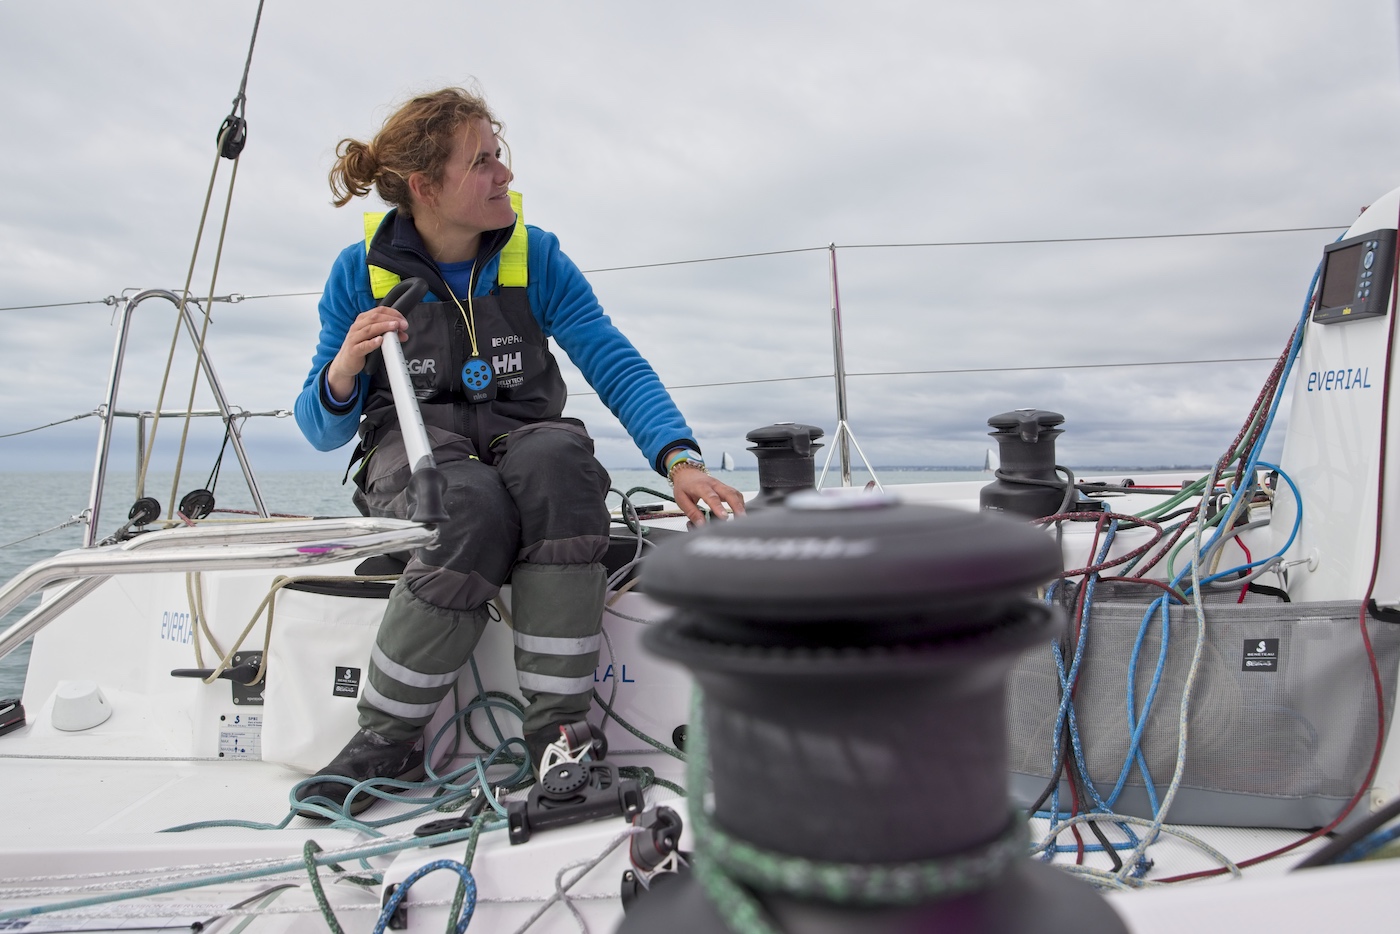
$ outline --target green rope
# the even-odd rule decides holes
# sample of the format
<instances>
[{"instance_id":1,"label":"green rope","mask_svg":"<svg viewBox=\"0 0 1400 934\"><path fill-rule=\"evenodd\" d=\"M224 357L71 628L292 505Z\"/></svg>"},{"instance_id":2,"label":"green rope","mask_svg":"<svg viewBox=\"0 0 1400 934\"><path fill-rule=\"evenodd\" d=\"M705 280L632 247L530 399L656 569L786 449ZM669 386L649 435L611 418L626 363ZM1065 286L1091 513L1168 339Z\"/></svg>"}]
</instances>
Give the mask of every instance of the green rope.
<instances>
[{"instance_id":1,"label":"green rope","mask_svg":"<svg viewBox=\"0 0 1400 934\"><path fill-rule=\"evenodd\" d=\"M705 764L708 760L706 731L698 688L693 695L690 719L688 785L697 792L689 797L691 826L696 844L695 869L698 881L731 930L739 934L775 934L777 930L750 889L845 905L878 906L912 905L931 900L946 898L983 888L1027 851L1028 831L1023 815L1011 814L1006 830L998 838L972 851L930 860L885 864L870 864L816 861L767 850L733 837L716 826L704 810Z\"/></svg>"},{"instance_id":2,"label":"green rope","mask_svg":"<svg viewBox=\"0 0 1400 934\"><path fill-rule=\"evenodd\" d=\"M673 782L657 777L653 768L647 766L620 766L617 771L621 777L637 780L640 790L644 791L653 786L663 787L682 797L687 797L685 788Z\"/></svg>"},{"instance_id":3,"label":"green rope","mask_svg":"<svg viewBox=\"0 0 1400 934\"><path fill-rule=\"evenodd\" d=\"M489 719L502 744L508 741L501 732L499 726L495 723L491 708L497 706L512 711L523 721L524 715L524 706L519 699L508 693L494 690L480 692L468 706L481 701L498 700L500 704L483 704L483 708L486 712ZM466 716L461 721L468 737L479 749L484 751L496 748L482 740L474 731L470 716ZM505 753L497 760L505 764L516 764L525 760L524 756L517 757L510 753Z\"/></svg>"},{"instance_id":4,"label":"green rope","mask_svg":"<svg viewBox=\"0 0 1400 934\"><path fill-rule=\"evenodd\" d=\"M780 934L753 893L733 880L713 861L705 850L701 827L708 824L708 817L704 812L704 790L707 786L705 770L708 761L707 744L700 690L697 685L692 694L687 743L690 748L687 763L687 784L698 792L688 798L688 812L697 849L691 861L696 878L709 901L732 934Z\"/></svg>"},{"instance_id":5,"label":"green rope","mask_svg":"<svg viewBox=\"0 0 1400 934\"><path fill-rule=\"evenodd\" d=\"M303 860L315 899L332 934L345 934L326 896L320 879L315 857L323 849L313 840L307 839L303 848ZM455 912L452 917L456 917Z\"/></svg>"},{"instance_id":6,"label":"green rope","mask_svg":"<svg viewBox=\"0 0 1400 934\"><path fill-rule=\"evenodd\" d=\"M682 752L651 737L629 723L616 713L614 709L607 703L595 689L592 697L613 720L634 736L655 748L683 762L687 761L687 755Z\"/></svg>"},{"instance_id":7,"label":"green rope","mask_svg":"<svg viewBox=\"0 0 1400 934\"><path fill-rule=\"evenodd\" d=\"M625 497L630 500L634 494L641 492L651 495L663 500L675 503L676 501L673 495L643 486L638 486L630 488L626 493Z\"/></svg>"},{"instance_id":8,"label":"green rope","mask_svg":"<svg viewBox=\"0 0 1400 934\"><path fill-rule=\"evenodd\" d=\"M473 823L462 863L469 870L471 869L480 835L488 819L492 816L490 811L479 815ZM459 877L458 883L452 904L448 914L448 928L446 934L455 934L456 927L455 921L459 918L466 891L466 884L465 879Z\"/></svg>"}]
</instances>

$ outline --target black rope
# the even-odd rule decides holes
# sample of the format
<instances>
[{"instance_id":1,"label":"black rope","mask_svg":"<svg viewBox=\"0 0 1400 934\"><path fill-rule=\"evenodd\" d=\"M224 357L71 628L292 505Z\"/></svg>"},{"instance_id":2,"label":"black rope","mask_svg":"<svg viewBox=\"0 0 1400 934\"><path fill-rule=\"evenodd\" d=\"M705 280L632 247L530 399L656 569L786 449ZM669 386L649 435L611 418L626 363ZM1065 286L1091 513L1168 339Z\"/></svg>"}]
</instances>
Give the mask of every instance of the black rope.
<instances>
[{"instance_id":1,"label":"black rope","mask_svg":"<svg viewBox=\"0 0 1400 934\"><path fill-rule=\"evenodd\" d=\"M217 482L223 458L233 430L233 419L231 415L225 422L225 433L220 450L204 488L212 494L215 490L215 486Z\"/></svg>"}]
</instances>

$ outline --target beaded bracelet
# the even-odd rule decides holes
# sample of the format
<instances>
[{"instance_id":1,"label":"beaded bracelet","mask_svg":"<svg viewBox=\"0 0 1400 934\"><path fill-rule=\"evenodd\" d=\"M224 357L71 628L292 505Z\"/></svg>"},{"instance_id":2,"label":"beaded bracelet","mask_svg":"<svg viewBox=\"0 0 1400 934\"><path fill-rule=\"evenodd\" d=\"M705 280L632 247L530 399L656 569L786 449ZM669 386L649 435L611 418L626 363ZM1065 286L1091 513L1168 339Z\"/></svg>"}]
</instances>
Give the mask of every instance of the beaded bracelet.
<instances>
[{"instance_id":1,"label":"beaded bracelet","mask_svg":"<svg viewBox=\"0 0 1400 934\"><path fill-rule=\"evenodd\" d=\"M686 458L678 460L669 467L667 474L667 481L674 485L674 476L677 471L683 469L693 469L698 470L702 473L708 474L708 471L703 461Z\"/></svg>"}]
</instances>

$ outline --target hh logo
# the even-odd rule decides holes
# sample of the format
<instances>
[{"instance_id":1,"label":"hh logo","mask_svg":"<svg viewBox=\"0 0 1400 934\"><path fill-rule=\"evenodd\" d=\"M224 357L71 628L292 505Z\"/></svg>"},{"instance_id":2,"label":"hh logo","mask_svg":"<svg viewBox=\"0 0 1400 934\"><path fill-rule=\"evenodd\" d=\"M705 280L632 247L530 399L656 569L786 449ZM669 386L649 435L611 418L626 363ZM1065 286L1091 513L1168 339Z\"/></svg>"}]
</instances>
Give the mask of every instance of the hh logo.
<instances>
[{"instance_id":1,"label":"hh logo","mask_svg":"<svg viewBox=\"0 0 1400 934\"><path fill-rule=\"evenodd\" d=\"M510 354L496 355L492 357L492 365L496 375L502 375L523 370L522 352Z\"/></svg>"},{"instance_id":2,"label":"hh logo","mask_svg":"<svg viewBox=\"0 0 1400 934\"><path fill-rule=\"evenodd\" d=\"M406 369L411 374L435 374L435 360L431 359L411 359L406 362Z\"/></svg>"}]
</instances>

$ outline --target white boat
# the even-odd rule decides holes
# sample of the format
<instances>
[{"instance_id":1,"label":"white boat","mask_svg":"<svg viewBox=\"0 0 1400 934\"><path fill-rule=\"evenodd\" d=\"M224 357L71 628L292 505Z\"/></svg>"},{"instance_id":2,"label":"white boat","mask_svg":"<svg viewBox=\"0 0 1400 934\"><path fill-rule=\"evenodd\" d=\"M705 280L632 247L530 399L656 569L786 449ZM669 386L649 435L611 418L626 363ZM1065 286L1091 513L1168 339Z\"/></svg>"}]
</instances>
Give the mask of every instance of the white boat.
<instances>
[{"instance_id":1,"label":"white boat","mask_svg":"<svg viewBox=\"0 0 1400 934\"><path fill-rule=\"evenodd\" d=\"M0 736L0 929L34 931L180 928L225 930L441 931L469 914L471 931L611 931L624 917L622 892L670 882L671 864L640 863L632 844L644 836L624 814L512 835L504 816L531 792L511 787L517 766L487 763L510 750L511 641L505 625L491 627L457 686L466 721L445 705L431 727L438 772L455 787L436 799L432 783L376 805L358 822L310 821L288 807L293 786L332 754L355 724L355 695L386 587L356 570L366 556L414 547L430 534L415 523L365 519L202 521L98 547L110 434L124 347L119 336L93 484L89 547L42 562L0 591L4 611L42 588L45 602L0 635L0 656L34 633L21 726ZM1400 611L1400 569L1392 550L1398 525L1388 411L1394 323L1393 252L1400 188L1377 200L1346 233L1289 365L1292 417L1277 476L1243 501L1220 476L1180 471L1080 477L1082 495L1069 481L1042 479L1076 516L1058 524L1064 566L1072 570L1116 563L1159 537L1150 524L1110 518L1204 508L1229 519L1240 558L1192 560L1192 536L1171 571L1166 561L1146 577L1197 594L1193 581L1222 574L1228 602L1205 602L1200 630L1190 598L1180 610L1163 686L1143 764L1119 750L1126 776L1114 816L1100 818L1112 845L1098 849L1083 820L1030 820L1031 837L1071 872L1114 889L1108 905L1131 931L1323 929L1389 920L1400 867L1384 863L1284 872L1325 845L1305 830L1346 816L1345 829L1400 797L1400 750L1367 710L1375 699L1389 723L1397 666L1389 614ZM620 530L616 585L605 621L607 660L596 673L610 763L635 768L646 814L670 805L687 825L674 844L688 852L695 838L677 788L691 784L678 752L690 721L691 675L642 648L642 632L671 612L630 582L627 565L648 546ZM1011 748L1013 793L1028 805L1054 769L1056 688L1047 652L1024 660L1011 682L1012 727L1031 739ZM1087 642L1079 724L1084 748L1058 756L1061 767L1086 771L1105 790L1117 777L1099 768L1127 738L1100 699L1125 684L1102 671L1127 662ZM978 512L985 481L899 486L902 501ZM1156 880L1226 869L1295 843L1289 854L1246 869L1240 881L1135 891ZM1273 675L1297 681L1298 705L1253 703L1230 686ZM682 535L684 519L643 516L653 539ZM153 290L120 300L121 313L178 296ZM1144 650L1141 688L1163 640L1148 623ZM1246 476L1264 478L1255 440L1239 451ZM1176 712L1194 727L1182 757L1174 755ZM1263 428L1279 401L1270 395L1245 424ZM1150 771L1172 799L1161 828L1162 805L1143 776ZM260 512L267 513L234 432L231 438ZM842 399L834 440L854 444ZM1217 763L1213 786L1188 771L1203 760ZM1245 742L1264 713L1271 717L1264 745ZM987 465L1016 480L1015 465L989 452ZM1304 772L1316 773L1309 789L1276 790ZM1368 650L1379 655L1376 698L1366 671ZM214 414L234 425L221 387ZM210 353L204 357L208 382L218 385ZM475 810L499 821L458 820ZM1363 646L1360 621L1377 643ZM508 622L509 589L498 607Z\"/></svg>"}]
</instances>

